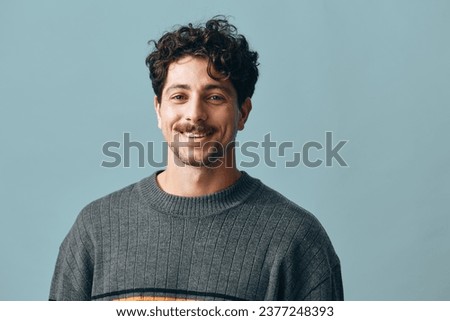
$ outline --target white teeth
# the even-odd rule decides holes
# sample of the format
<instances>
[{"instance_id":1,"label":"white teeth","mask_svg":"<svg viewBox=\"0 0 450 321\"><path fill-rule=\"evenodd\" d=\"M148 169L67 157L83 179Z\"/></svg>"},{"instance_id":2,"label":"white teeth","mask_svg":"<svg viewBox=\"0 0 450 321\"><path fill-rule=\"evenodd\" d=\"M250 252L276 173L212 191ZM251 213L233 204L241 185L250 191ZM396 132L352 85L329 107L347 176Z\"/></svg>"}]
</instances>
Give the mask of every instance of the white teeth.
<instances>
[{"instance_id":1,"label":"white teeth","mask_svg":"<svg viewBox=\"0 0 450 321\"><path fill-rule=\"evenodd\" d=\"M189 138L202 138L206 136L205 134L198 134L188 133L184 135L187 136Z\"/></svg>"}]
</instances>

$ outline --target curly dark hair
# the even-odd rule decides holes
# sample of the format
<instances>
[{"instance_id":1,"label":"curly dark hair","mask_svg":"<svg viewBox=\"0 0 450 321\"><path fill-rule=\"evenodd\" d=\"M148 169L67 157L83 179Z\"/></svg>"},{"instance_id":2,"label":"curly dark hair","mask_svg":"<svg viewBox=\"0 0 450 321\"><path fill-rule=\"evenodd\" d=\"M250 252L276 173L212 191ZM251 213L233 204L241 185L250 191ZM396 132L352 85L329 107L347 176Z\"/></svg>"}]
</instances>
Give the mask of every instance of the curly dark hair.
<instances>
[{"instance_id":1,"label":"curly dark hair","mask_svg":"<svg viewBox=\"0 0 450 321\"><path fill-rule=\"evenodd\" d=\"M249 45L245 37L237 32L236 27L228 22L224 16L216 16L206 22L204 26L194 26L190 23L186 26L181 26L175 31L165 33L158 41L152 40L148 42L156 47L147 57L145 61L150 73L150 77L155 94L160 103L163 89L167 75L168 68L171 63L189 55L204 57L208 59L207 71L209 76L215 80L230 79L237 93L239 109L247 97L252 97L258 77L258 52L249 50ZM213 77L213 67L216 72ZM220 76L216 77L218 72Z\"/></svg>"}]
</instances>

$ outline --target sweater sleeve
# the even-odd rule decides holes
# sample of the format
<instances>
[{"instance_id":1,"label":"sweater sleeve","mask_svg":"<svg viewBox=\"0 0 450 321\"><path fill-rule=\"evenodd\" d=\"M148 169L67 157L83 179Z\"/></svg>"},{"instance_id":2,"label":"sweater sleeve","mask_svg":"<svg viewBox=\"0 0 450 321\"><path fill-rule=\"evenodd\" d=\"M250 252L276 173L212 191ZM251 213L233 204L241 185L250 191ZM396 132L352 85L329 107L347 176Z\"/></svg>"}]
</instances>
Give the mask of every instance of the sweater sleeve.
<instances>
[{"instance_id":1,"label":"sweater sleeve","mask_svg":"<svg viewBox=\"0 0 450 321\"><path fill-rule=\"evenodd\" d=\"M319 222L314 216L308 214L305 220L291 239L290 245L275 268L276 282L276 300L301 301L338 301L344 299L342 280L341 274L340 261L325 230Z\"/></svg>"},{"instance_id":2,"label":"sweater sleeve","mask_svg":"<svg viewBox=\"0 0 450 321\"><path fill-rule=\"evenodd\" d=\"M321 300L326 301L340 301L344 300L343 287L342 282L340 265L339 264L332 268L330 276L323 280L308 293L303 299L305 301L317 301Z\"/></svg>"},{"instance_id":3,"label":"sweater sleeve","mask_svg":"<svg viewBox=\"0 0 450 321\"><path fill-rule=\"evenodd\" d=\"M293 291L295 300L312 301L339 301L344 300L344 297L340 261L328 236L325 230L314 217L310 231L311 241L307 242L304 238L302 243L309 243L305 250L305 246L300 246L303 250L297 250L297 257L291 261L293 270L289 272L294 274L293 279L295 279L300 286Z\"/></svg>"},{"instance_id":4,"label":"sweater sleeve","mask_svg":"<svg viewBox=\"0 0 450 321\"><path fill-rule=\"evenodd\" d=\"M66 300L75 301L90 300L91 296L92 281L94 261L94 256L92 239L92 235L89 231L89 214L85 209L80 213L71 229L65 238L60 247L51 285L49 300Z\"/></svg>"}]
</instances>

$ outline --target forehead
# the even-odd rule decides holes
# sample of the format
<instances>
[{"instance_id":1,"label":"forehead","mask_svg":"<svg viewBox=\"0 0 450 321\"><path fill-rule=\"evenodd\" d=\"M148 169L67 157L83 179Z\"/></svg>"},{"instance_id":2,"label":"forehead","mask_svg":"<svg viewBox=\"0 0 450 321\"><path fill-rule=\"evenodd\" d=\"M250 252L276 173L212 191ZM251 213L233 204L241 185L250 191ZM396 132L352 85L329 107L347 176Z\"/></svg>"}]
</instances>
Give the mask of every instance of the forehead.
<instances>
[{"instance_id":1,"label":"forehead","mask_svg":"<svg viewBox=\"0 0 450 321\"><path fill-rule=\"evenodd\" d=\"M169 65L166 79L163 91L164 92L173 88L180 88L184 87L188 89L204 89L221 88L229 92L230 95L237 95L234 87L229 79L215 79L211 78L207 71L208 67L208 60L202 57L186 56L178 60L173 62ZM213 69L212 71L213 77L217 72L217 76L220 77L219 73Z\"/></svg>"}]
</instances>

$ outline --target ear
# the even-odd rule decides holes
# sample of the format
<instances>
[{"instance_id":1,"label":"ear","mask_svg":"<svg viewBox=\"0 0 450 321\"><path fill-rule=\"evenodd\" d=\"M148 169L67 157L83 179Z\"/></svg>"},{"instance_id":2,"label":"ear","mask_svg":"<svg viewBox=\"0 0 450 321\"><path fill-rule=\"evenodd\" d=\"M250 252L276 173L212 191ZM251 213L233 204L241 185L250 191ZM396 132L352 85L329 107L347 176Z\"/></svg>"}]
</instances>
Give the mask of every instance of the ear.
<instances>
[{"instance_id":1,"label":"ear","mask_svg":"<svg viewBox=\"0 0 450 321\"><path fill-rule=\"evenodd\" d=\"M161 129L161 122L160 107L160 103L158 102L158 98L155 94L154 99L154 106L157 118L158 127Z\"/></svg>"},{"instance_id":2,"label":"ear","mask_svg":"<svg viewBox=\"0 0 450 321\"><path fill-rule=\"evenodd\" d=\"M239 111L238 130L243 130L244 128L244 126L248 118L252 108L252 103L250 98L248 96L243 103L240 110Z\"/></svg>"}]
</instances>

